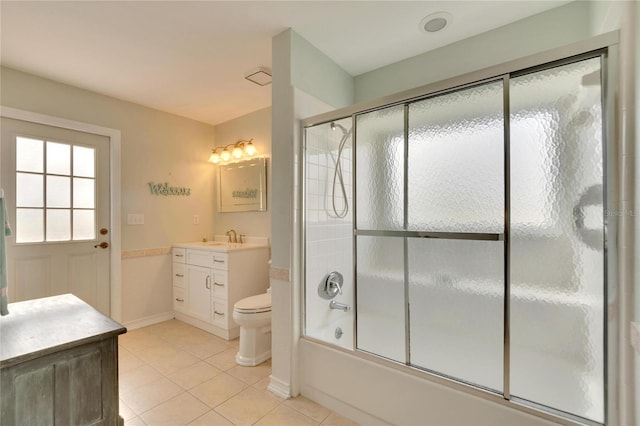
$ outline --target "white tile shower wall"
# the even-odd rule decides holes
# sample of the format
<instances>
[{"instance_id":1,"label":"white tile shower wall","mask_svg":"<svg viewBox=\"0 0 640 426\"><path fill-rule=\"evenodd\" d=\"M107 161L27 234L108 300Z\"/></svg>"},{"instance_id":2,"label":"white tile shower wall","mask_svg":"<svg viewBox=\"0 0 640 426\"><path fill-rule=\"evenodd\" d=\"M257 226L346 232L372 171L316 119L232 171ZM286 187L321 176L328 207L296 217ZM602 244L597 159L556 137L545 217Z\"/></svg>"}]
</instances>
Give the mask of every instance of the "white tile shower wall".
<instances>
[{"instance_id":1,"label":"white tile shower wall","mask_svg":"<svg viewBox=\"0 0 640 426\"><path fill-rule=\"evenodd\" d=\"M345 218L339 218L333 210L333 200L332 189L339 146L343 133L339 131L332 131L327 124L307 132L307 143L305 159L305 182L306 300L306 335L353 350L353 311L347 312L329 309L329 300L321 298L318 294L318 287L329 272L336 271L344 276L343 294L336 296L336 301L353 306L354 298L352 218L352 172L351 161L352 157L351 140L347 140L340 157L344 185L347 196L345 201L338 179L335 183L335 207L338 212L348 209ZM343 331L342 337L337 338L335 332L338 327Z\"/></svg>"}]
</instances>

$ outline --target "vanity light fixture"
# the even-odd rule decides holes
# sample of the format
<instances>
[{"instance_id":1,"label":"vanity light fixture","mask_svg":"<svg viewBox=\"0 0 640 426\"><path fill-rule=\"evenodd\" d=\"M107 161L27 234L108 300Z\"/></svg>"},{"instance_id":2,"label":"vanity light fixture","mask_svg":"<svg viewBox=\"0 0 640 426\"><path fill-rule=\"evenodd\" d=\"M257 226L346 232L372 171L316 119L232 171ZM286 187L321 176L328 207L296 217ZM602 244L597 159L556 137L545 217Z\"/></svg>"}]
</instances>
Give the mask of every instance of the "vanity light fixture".
<instances>
[{"instance_id":1,"label":"vanity light fixture","mask_svg":"<svg viewBox=\"0 0 640 426\"><path fill-rule=\"evenodd\" d=\"M232 157L236 160L240 160L244 157L251 157L256 154L257 150L252 142L253 138L249 140L241 140L223 147L218 147L213 149L208 161L215 164L229 161Z\"/></svg>"}]
</instances>

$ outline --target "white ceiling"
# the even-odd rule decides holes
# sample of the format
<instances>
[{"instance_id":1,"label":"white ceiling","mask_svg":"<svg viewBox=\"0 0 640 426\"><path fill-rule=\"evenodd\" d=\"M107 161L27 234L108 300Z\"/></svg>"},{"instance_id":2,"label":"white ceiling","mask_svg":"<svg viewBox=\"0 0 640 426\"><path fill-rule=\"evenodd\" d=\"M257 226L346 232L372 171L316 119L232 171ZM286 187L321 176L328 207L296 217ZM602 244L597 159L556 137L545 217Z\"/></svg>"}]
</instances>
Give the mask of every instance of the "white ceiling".
<instances>
[{"instance_id":1,"label":"white ceiling","mask_svg":"<svg viewBox=\"0 0 640 426\"><path fill-rule=\"evenodd\" d=\"M354 76L558 6L569 1L212 1L2 1L0 5L1 21L1 61L3 65L90 90L211 124L216 124L271 105L271 86L260 87L243 79L245 73L259 66L271 67L271 37L291 27ZM424 15L447 10L453 17L452 24L441 33L425 34L417 28Z\"/></svg>"}]
</instances>

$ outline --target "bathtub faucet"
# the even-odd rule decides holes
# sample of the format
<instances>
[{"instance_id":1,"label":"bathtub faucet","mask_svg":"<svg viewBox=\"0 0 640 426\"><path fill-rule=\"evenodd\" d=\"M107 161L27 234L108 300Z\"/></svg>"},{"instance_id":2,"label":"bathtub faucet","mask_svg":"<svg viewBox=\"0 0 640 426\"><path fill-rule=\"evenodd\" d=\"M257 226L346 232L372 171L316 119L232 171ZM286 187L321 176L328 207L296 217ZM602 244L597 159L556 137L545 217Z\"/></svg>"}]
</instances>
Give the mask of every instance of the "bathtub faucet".
<instances>
[{"instance_id":1,"label":"bathtub faucet","mask_svg":"<svg viewBox=\"0 0 640 426\"><path fill-rule=\"evenodd\" d=\"M330 308L333 309L337 309L341 310L345 312L349 312L351 308L350 306L342 303L337 302L334 300L332 300L329 305Z\"/></svg>"}]
</instances>

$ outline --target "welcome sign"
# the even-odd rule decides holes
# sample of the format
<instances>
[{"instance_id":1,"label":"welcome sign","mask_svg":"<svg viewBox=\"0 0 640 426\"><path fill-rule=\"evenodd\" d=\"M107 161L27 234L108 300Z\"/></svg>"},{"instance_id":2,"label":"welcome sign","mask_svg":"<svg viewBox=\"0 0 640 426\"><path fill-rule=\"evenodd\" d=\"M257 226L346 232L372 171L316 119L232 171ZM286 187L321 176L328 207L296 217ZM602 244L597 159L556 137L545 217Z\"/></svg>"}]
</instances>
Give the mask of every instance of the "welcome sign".
<instances>
[{"instance_id":1,"label":"welcome sign","mask_svg":"<svg viewBox=\"0 0 640 426\"><path fill-rule=\"evenodd\" d=\"M264 158L250 160L241 162L218 166L218 211L223 212L258 211L266 211L266 162Z\"/></svg>"}]
</instances>

